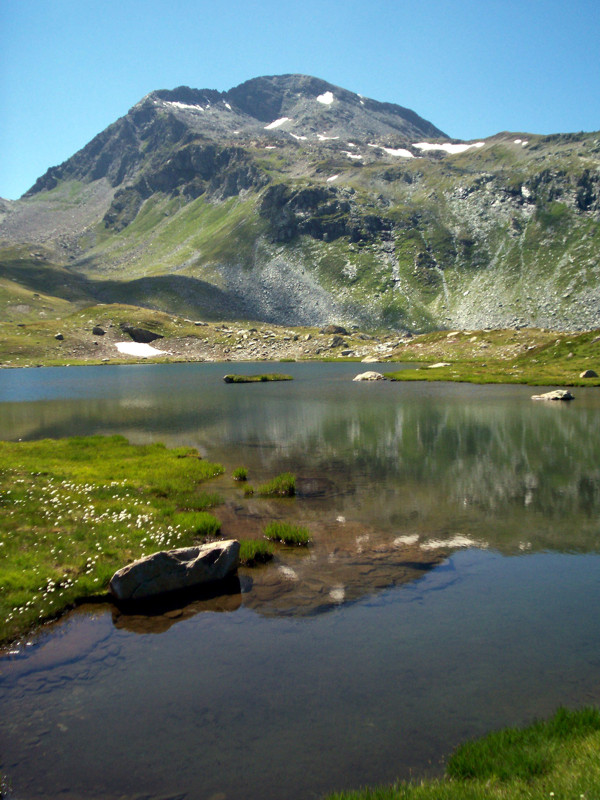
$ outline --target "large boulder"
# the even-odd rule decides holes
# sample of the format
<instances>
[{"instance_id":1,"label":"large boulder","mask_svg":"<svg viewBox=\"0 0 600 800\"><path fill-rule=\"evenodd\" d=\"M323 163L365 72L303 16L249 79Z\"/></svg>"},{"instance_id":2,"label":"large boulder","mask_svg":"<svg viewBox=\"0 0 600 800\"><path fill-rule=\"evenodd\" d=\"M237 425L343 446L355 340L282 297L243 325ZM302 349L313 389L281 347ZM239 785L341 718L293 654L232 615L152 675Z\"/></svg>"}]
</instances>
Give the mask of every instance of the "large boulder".
<instances>
[{"instance_id":1,"label":"large boulder","mask_svg":"<svg viewBox=\"0 0 600 800\"><path fill-rule=\"evenodd\" d=\"M234 539L218 542L154 553L130 564L117 571L110 580L110 591L119 600L137 600L164 593L222 580L238 567L240 543Z\"/></svg>"},{"instance_id":2,"label":"large boulder","mask_svg":"<svg viewBox=\"0 0 600 800\"><path fill-rule=\"evenodd\" d=\"M149 343L158 339L165 338L160 334L155 333L146 329L122 323L121 328L123 332L128 334L135 343Z\"/></svg>"},{"instance_id":3,"label":"large boulder","mask_svg":"<svg viewBox=\"0 0 600 800\"><path fill-rule=\"evenodd\" d=\"M556 401L567 401L575 399L569 390L554 390L540 395L533 395L532 398L533 400Z\"/></svg>"},{"instance_id":4,"label":"large boulder","mask_svg":"<svg viewBox=\"0 0 600 800\"><path fill-rule=\"evenodd\" d=\"M597 372L592 369L588 369L580 373L580 378L594 378L598 377L598 376Z\"/></svg>"},{"instance_id":5,"label":"large boulder","mask_svg":"<svg viewBox=\"0 0 600 800\"><path fill-rule=\"evenodd\" d=\"M384 375L378 372L374 371L368 371L363 373L359 374L353 378L353 381L372 381L385 380Z\"/></svg>"}]
</instances>

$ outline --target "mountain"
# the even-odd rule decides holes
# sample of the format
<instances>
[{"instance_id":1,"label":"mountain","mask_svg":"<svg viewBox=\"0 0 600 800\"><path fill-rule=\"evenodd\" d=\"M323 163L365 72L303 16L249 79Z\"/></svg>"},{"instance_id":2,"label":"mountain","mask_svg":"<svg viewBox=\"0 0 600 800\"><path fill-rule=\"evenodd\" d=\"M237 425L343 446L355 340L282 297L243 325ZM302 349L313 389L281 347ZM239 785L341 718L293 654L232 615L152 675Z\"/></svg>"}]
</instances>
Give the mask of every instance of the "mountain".
<instances>
[{"instance_id":1,"label":"mountain","mask_svg":"<svg viewBox=\"0 0 600 800\"><path fill-rule=\"evenodd\" d=\"M66 162L48 170L18 202L0 201L0 261L5 284L0 299L8 307L24 288L80 305L91 302L124 302L196 317L252 319L291 324L339 323L420 331L448 327L472 328L528 325L567 330L600 327L600 133L541 135L505 132L481 141L457 142L407 108L372 100L307 75L257 77L225 92L184 87L150 93Z\"/></svg>"}]
</instances>

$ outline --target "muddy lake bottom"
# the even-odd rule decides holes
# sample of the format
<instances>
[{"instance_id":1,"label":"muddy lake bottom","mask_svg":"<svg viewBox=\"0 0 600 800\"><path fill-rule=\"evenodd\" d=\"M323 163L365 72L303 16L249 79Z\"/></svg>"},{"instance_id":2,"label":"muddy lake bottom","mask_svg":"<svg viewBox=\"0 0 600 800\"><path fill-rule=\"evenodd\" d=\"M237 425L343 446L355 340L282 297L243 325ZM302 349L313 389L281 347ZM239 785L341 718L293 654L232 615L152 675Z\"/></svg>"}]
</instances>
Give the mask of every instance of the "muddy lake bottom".
<instances>
[{"instance_id":1,"label":"muddy lake bottom","mask_svg":"<svg viewBox=\"0 0 600 800\"><path fill-rule=\"evenodd\" d=\"M202 595L145 614L124 613L110 604L83 606L0 657L0 763L14 798L235 800L317 798L332 790L442 774L445 757L462 741L497 728L548 716L558 707L600 703L600 555L599 394L579 389L569 408L538 407L527 387L481 387L450 384L352 384L360 364L282 364L276 369L294 375L291 383L233 386L223 384L224 364L6 370L0 376L0 439L119 433L134 441L163 441L169 446L188 444L231 470L243 464L257 483L287 469L298 474L299 496L291 501L246 500L227 475L210 485L224 494L223 535L255 534L266 518L290 518L310 527L315 541L307 552L282 548L272 564L253 570L241 569L222 596Z\"/></svg>"}]
</instances>

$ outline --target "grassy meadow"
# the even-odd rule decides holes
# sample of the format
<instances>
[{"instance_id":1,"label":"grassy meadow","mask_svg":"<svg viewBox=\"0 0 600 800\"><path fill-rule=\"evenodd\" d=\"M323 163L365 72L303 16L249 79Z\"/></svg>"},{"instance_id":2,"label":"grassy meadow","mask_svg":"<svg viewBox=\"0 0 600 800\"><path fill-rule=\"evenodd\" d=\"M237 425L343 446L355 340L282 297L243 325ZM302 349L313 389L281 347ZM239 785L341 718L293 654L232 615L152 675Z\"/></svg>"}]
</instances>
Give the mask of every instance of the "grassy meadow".
<instances>
[{"instance_id":1,"label":"grassy meadow","mask_svg":"<svg viewBox=\"0 0 600 800\"><path fill-rule=\"evenodd\" d=\"M201 483L223 472L222 466L202 460L193 448L168 449L160 444L134 446L121 436L96 437L14 443L0 442L0 643L12 640L38 622L54 616L81 598L105 592L112 573L132 560L161 549L185 546L219 534L220 522L206 510L222 501L218 494L203 492Z\"/></svg>"}]
</instances>

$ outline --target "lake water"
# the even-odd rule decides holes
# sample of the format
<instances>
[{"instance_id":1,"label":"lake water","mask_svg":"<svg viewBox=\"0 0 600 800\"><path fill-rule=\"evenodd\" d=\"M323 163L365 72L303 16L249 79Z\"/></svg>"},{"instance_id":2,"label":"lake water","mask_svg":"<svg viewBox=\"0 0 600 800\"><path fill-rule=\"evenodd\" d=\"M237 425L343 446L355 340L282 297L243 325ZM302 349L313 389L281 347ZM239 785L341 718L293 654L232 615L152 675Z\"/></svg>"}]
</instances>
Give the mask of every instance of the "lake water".
<instances>
[{"instance_id":1,"label":"lake water","mask_svg":"<svg viewBox=\"0 0 600 800\"><path fill-rule=\"evenodd\" d=\"M308 552L284 549L268 567L241 571L222 597L199 595L188 606L163 608L152 615L124 614L110 604L80 609L0 660L0 768L9 776L13 798L240 800L317 798L334 789L442 773L444 757L465 738L551 714L560 705L600 704L600 391L578 388L572 404L534 403L531 387L409 383L352 383L363 364L284 364L267 368L294 375L292 383L224 385L224 372L262 372L266 365L145 365L0 371L0 439L22 439L119 432L134 441L196 446L205 457L223 462L229 474L210 484L227 498L216 514L222 518L224 536L258 535L266 519L289 517L311 528L315 540ZM298 498L284 501L245 499L230 478L232 468L245 465L254 484L288 470L298 475Z\"/></svg>"}]
</instances>

